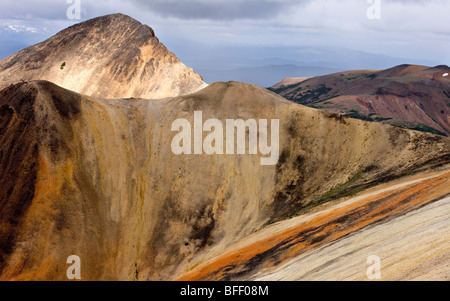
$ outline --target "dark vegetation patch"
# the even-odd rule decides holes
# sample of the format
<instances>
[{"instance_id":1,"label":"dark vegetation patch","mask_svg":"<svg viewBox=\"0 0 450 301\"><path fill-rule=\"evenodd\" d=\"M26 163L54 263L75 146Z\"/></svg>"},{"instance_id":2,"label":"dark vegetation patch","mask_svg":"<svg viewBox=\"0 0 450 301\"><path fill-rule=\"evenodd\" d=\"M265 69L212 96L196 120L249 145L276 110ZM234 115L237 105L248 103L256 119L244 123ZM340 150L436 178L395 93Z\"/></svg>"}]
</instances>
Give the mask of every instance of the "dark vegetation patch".
<instances>
[{"instance_id":1,"label":"dark vegetation patch","mask_svg":"<svg viewBox=\"0 0 450 301\"><path fill-rule=\"evenodd\" d=\"M384 117L378 116L373 119L377 122L379 122L386 121L394 119L389 117Z\"/></svg>"},{"instance_id":2,"label":"dark vegetation patch","mask_svg":"<svg viewBox=\"0 0 450 301\"><path fill-rule=\"evenodd\" d=\"M447 136L447 134L440 131L436 129L423 124L416 124L414 125L407 128L409 128L413 130L421 131L422 132L426 132L434 134L443 136Z\"/></svg>"},{"instance_id":3,"label":"dark vegetation patch","mask_svg":"<svg viewBox=\"0 0 450 301\"><path fill-rule=\"evenodd\" d=\"M367 78L373 79L377 77L378 75L375 73L370 74L366 75Z\"/></svg>"},{"instance_id":4,"label":"dark vegetation patch","mask_svg":"<svg viewBox=\"0 0 450 301\"><path fill-rule=\"evenodd\" d=\"M298 95L292 95L294 98L295 96L294 101L303 104L320 101L322 96L327 94L333 89L331 88L327 88L325 84L321 84L317 86L317 87L306 90L307 91L300 90ZM294 91L294 93L296 92L298 91Z\"/></svg>"},{"instance_id":5,"label":"dark vegetation patch","mask_svg":"<svg viewBox=\"0 0 450 301\"><path fill-rule=\"evenodd\" d=\"M278 88L269 88L269 90L281 95L286 98L292 101L302 104L308 104L317 102L323 100L324 96L328 94L333 88L327 88L325 84L321 84L315 87L307 87L305 88L301 86L296 86L299 84L292 84L294 85L285 86Z\"/></svg>"},{"instance_id":6,"label":"dark vegetation patch","mask_svg":"<svg viewBox=\"0 0 450 301\"><path fill-rule=\"evenodd\" d=\"M352 110L348 113L344 115L347 117L363 120L368 121L374 121L374 119L368 116L360 114L359 112L355 110Z\"/></svg>"},{"instance_id":7,"label":"dark vegetation patch","mask_svg":"<svg viewBox=\"0 0 450 301\"><path fill-rule=\"evenodd\" d=\"M448 97L446 98L450 98L450 94L448 93L444 90L443 92L445 95L446 96Z\"/></svg>"},{"instance_id":8,"label":"dark vegetation patch","mask_svg":"<svg viewBox=\"0 0 450 301\"><path fill-rule=\"evenodd\" d=\"M375 113L371 113L368 115L361 114L361 113L355 110L351 110L350 112L345 114L346 117L358 119L371 122L381 122L391 120L393 119L389 117L374 116L377 114Z\"/></svg>"}]
</instances>

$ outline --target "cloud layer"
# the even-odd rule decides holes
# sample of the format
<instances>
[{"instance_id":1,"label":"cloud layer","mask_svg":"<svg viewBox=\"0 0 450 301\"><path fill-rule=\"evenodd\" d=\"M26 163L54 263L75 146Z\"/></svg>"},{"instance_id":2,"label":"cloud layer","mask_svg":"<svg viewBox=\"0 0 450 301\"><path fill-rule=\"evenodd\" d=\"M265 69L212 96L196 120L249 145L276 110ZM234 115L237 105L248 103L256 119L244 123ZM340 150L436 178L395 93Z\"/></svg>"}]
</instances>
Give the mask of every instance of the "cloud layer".
<instances>
[{"instance_id":1,"label":"cloud layer","mask_svg":"<svg viewBox=\"0 0 450 301\"><path fill-rule=\"evenodd\" d=\"M173 17L190 20L195 19L201 19L218 21L225 20L232 20L253 19L257 20L266 19L272 19L277 16L295 6L301 5L310 1L254 0L196 0L190 1L168 0L153 0L149 1L135 0L134 3L138 6L143 6L157 14L168 17Z\"/></svg>"}]
</instances>

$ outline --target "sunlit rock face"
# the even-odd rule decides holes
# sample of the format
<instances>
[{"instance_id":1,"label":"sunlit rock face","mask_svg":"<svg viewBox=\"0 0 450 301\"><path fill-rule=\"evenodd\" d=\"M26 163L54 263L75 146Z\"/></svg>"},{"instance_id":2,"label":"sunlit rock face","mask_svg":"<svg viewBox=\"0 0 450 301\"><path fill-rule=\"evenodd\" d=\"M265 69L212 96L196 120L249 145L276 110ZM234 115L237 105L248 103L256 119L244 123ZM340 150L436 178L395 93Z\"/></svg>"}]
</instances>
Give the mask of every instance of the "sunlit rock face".
<instances>
[{"instance_id":1,"label":"sunlit rock face","mask_svg":"<svg viewBox=\"0 0 450 301\"><path fill-rule=\"evenodd\" d=\"M126 98L130 97L143 98L162 98L188 94L206 86L201 77L185 65L160 42L151 28L123 14L115 14L96 18L71 26L45 41L36 45L29 47L5 59L0 62L0 88L22 81L37 80L48 80L67 89L86 95L107 98Z\"/></svg>"},{"instance_id":2,"label":"sunlit rock face","mask_svg":"<svg viewBox=\"0 0 450 301\"><path fill-rule=\"evenodd\" d=\"M448 163L450 144L447 138L349 118L323 112L292 103L265 89L252 85L233 82L213 84L193 94L156 100L138 99L106 99L80 95L45 81L33 81L9 86L0 93L0 280L66 280L67 258L75 254L82 259L82 280L169 280L181 277L221 255L233 245L277 221L286 219L316 205L413 173L421 173ZM181 118L194 123L194 112L202 112L204 121L213 118L225 123L227 119L279 120L279 159L275 165L260 165L261 154L241 154L208 155L204 154L176 155L172 150L172 140L177 133L172 130L172 122ZM202 273L200 278L215 274ZM341 233L350 233L350 228Z\"/></svg>"}]
</instances>

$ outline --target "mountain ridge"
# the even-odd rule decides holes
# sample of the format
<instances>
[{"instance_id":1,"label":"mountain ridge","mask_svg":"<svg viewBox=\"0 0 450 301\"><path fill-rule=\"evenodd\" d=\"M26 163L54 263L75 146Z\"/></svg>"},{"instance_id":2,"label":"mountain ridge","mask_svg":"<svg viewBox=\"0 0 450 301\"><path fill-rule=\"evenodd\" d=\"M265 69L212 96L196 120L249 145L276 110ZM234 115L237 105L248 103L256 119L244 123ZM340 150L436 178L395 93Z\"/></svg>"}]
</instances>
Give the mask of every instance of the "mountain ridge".
<instances>
[{"instance_id":1,"label":"mountain ridge","mask_svg":"<svg viewBox=\"0 0 450 301\"><path fill-rule=\"evenodd\" d=\"M220 255L229 246L274 221L288 218L304 209L329 201L320 197L332 191L340 197L368 188L367 183L398 178L406 175L435 169L448 163L450 141L446 138L330 114L293 103L261 87L237 82L216 83L192 94L151 101L144 99L98 99L77 94L47 81L34 81L10 86L0 92L0 108L2 124L0 135L0 164L12 177L2 174L0 230L1 251L0 280L62 280L66 278L67 256L78 255L83 261L83 280L136 280L136 271L140 280L169 280L183 275L197 264ZM194 111L202 111L205 118L217 118L223 122L230 118L280 119L280 156L278 164L273 166L259 166L259 155L176 155L171 152L171 122L180 117L192 121Z\"/></svg>"}]
</instances>

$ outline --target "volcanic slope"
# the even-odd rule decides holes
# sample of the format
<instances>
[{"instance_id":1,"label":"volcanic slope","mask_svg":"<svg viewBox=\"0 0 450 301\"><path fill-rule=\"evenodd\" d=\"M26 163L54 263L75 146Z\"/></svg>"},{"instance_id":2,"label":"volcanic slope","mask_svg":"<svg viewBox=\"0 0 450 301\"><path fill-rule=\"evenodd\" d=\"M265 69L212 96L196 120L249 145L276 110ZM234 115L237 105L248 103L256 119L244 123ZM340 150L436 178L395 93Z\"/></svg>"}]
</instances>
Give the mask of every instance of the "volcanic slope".
<instances>
[{"instance_id":1,"label":"volcanic slope","mask_svg":"<svg viewBox=\"0 0 450 301\"><path fill-rule=\"evenodd\" d=\"M12 83L34 80L47 80L70 90L90 96L109 98L162 98L188 94L206 86L201 77L185 65L160 42L151 28L123 14L114 14L96 18L71 26L45 41L36 45L26 48L0 62L0 89Z\"/></svg>"},{"instance_id":2,"label":"volcanic slope","mask_svg":"<svg viewBox=\"0 0 450 301\"><path fill-rule=\"evenodd\" d=\"M450 159L450 140L445 137L330 114L290 102L276 94L257 86L233 82L213 84L193 94L150 101L146 99L105 99L83 96L46 81L33 81L9 86L0 93L0 280L66 280L67 258L72 254L82 258L82 280L169 280L184 276L216 258L220 258L229 247L276 222L313 210L320 205L411 174L421 174L448 164ZM226 119L275 119L279 119L279 162L275 165L264 166L260 164L261 155L250 155L246 145L246 155L175 155L170 147L176 132L171 131L173 121L182 117L193 122L194 111L201 111L204 119L215 118L225 123ZM395 213L418 204L426 195L410 193L410 197ZM363 219L367 223L377 222L378 212ZM362 206L352 220L372 207ZM338 233L348 233L351 229L343 229L345 222ZM334 229L331 223L327 231Z\"/></svg>"},{"instance_id":3,"label":"volcanic slope","mask_svg":"<svg viewBox=\"0 0 450 301\"><path fill-rule=\"evenodd\" d=\"M335 113L339 113L351 117L371 121L377 121L407 128L450 136L450 76L449 78L450 68L444 65L433 67L410 65L401 65L385 70L364 70L350 71L312 78L306 80L299 83L281 85L277 84L270 89L284 97L295 102Z\"/></svg>"},{"instance_id":4,"label":"volcanic slope","mask_svg":"<svg viewBox=\"0 0 450 301\"><path fill-rule=\"evenodd\" d=\"M243 239L219 256L182 276L179 280L311 280L319 281L369 280L374 271L368 268L373 264L369 259L375 256L380 260L379 280L447 280L450 275L448 267L450 255L450 244L448 240L450 205L449 189L450 179L450 169L422 174L380 185L357 197L337 202L329 206L322 206L315 211L270 226Z\"/></svg>"}]
</instances>

